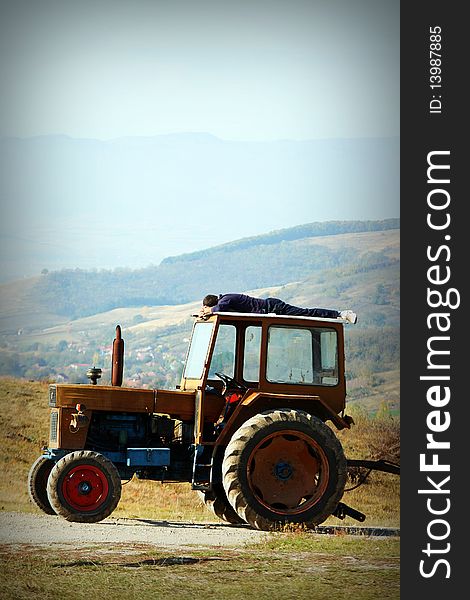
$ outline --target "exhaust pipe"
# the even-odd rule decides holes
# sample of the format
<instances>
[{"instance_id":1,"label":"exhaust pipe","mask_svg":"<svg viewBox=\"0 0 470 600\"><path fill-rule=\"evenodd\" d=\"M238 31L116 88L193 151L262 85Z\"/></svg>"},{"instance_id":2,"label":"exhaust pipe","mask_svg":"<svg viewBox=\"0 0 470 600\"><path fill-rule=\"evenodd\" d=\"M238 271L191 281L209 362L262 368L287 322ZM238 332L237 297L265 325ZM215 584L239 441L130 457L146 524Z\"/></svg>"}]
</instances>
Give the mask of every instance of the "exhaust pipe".
<instances>
[{"instance_id":1,"label":"exhaust pipe","mask_svg":"<svg viewBox=\"0 0 470 600\"><path fill-rule=\"evenodd\" d=\"M111 383L112 386L121 386L123 377L124 351L124 341L121 337L121 329L120 325L116 325L116 336L113 341L112 356Z\"/></svg>"}]
</instances>

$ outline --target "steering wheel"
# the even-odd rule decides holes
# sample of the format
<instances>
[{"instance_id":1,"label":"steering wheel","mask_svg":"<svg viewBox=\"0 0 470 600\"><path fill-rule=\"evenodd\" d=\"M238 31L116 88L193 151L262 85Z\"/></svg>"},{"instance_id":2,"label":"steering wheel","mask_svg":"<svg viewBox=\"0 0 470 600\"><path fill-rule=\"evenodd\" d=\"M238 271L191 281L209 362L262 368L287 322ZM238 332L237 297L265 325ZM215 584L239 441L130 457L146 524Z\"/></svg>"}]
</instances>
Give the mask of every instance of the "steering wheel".
<instances>
[{"instance_id":1,"label":"steering wheel","mask_svg":"<svg viewBox=\"0 0 470 600\"><path fill-rule=\"evenodd\" d=\"M217 372L214 374L221 379L224 383L225 387L225 391L226 390L230 388L234 388L244 392L248 389L246 386L238 382L238 381L231 377L223 373Z\"/></svg>"}]
</instances>

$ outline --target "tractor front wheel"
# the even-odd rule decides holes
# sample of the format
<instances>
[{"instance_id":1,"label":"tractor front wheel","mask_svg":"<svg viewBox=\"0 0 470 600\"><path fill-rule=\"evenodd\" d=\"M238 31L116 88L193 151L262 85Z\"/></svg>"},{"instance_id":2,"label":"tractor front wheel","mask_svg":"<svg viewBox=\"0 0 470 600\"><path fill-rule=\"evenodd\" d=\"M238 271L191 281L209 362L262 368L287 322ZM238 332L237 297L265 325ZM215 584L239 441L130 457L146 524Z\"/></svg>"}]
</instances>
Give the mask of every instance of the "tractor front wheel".
<instances>
[{"instance_id":1,"label":"tractor front wheel","mask_svg":"<svg viewBox=\"0 0 470 600\"><path fill-rule=\"evenodd\" d=\"M306 527L313 527L323 521L334 512L344 492L347 464L341 444L330 428L318 418L300 410L279 409L256 415L246 422L236 431L226 449L222 467L223 483L228 500L240 517L257 529L266 530L280 529L287 524L301 524Z\"/></svg>"},{"instance_id":2,"label":"tractor front wheel","mask_svg":"<svg viewBox=\"0 0 470 600\"><path fill-rule=\"evenodd\" d=\"M49 475L55 464L54 461L42 455L34 462L29 472L28 479L28 487L29 495L34 504L45 513L51 515L55 515L56 514L49 501L47 493L47 483Z\"/></svg>"},{"instance_id":3,"label":"tractor front wheel","mask_svg":"<svg viewBox=\"0 0 470 600\"><path fill-rule=\"evenodd\" d=\"M103 520L113 512L119 502L121 494L121 480L115 465L107 458L97 452L81 450L69 453L58 461L48 477L47 491L49 502L56 513L69 521L91 523Z\"/></svg>"}]
</instances>

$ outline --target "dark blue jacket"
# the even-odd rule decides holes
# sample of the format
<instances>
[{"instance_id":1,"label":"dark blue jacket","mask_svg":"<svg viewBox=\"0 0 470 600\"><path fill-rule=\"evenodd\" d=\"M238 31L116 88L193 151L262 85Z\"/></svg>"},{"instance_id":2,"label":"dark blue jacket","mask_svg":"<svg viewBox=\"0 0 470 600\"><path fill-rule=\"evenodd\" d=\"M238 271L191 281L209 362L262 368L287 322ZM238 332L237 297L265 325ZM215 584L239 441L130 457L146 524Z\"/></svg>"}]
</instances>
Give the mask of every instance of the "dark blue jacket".
<instances>
[{"instance_id":1,"label":"dark blue jacket","mask_svg":"<svg viewBox=\"0 0 470 600\"><path fill-rule=\"evenodd\" d=\"M224 294L219 296L217 305L212 307L212 312L231 312L254 313L258 313L265 314L267 311L267 300L260 298L256 298L242 294Z\"/></svg>"}]
</instances>

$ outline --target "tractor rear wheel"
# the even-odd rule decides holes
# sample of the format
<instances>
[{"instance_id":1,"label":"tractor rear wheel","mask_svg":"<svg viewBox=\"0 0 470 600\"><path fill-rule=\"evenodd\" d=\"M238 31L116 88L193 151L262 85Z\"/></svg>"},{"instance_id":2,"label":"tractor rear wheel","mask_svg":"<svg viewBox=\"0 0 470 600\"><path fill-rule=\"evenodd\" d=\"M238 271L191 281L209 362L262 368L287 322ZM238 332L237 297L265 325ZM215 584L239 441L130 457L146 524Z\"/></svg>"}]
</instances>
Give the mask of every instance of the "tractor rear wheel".
<instances>
[{"instance_id":1,"label":"tractor rear wheel","mask_svg":"<svg viewBox=\"0 0 470 600\"><path fill-rule=\"evenodd\" d=\"M49 501L47 493L47 482L50 473L55 464L54 461L42 455L34 462L29 472L28 479L28 489L30 498L36 505L40 509L47 514L52 515L56 514Z\"/></svg>"},{"instance_id":2,"label":"tractor rear wheel","mask_svg":"<svg viewBox=\"0 0 470 600\"><path fill-rule=\"evenodd\" d=\"M121 492L121 480L115 465L108 459L99 453L81 450L68 454L58 461L52 470L48 479L47 490L49 501L56 513L69 521L92 523L101 521L112 513L120 500Z\"/></svg>"},{"instance_id":3,"label":"tractor rear wheel","mask_svg":"<svg viewBox=\"0 0 470 600\"><path fill-rule=\"evenodd\" d=\"M287 409L280 409L256 415L243 424L235 433L226 449L222 467L224 489L231 505L244 520L257 529L266 530L280 529L287 524L301 524L310 528L322 522L334 512L343 494L346 478L347 464L341 444L330 428L319 419L303 411Z\"/></svg>"},{"instance_id":4,"label":"tractor rear wheel","mask_svg":"<svg viewBox=\"0 0 470 600\"><path fill-rule=\"evenodd\" d=\"M243 520L231 506L222 487L213 487L213 491L198 492L206 507L216 516L222 520L231 524L242 524L246 522Z\"/></svg>"}]
</instances>

